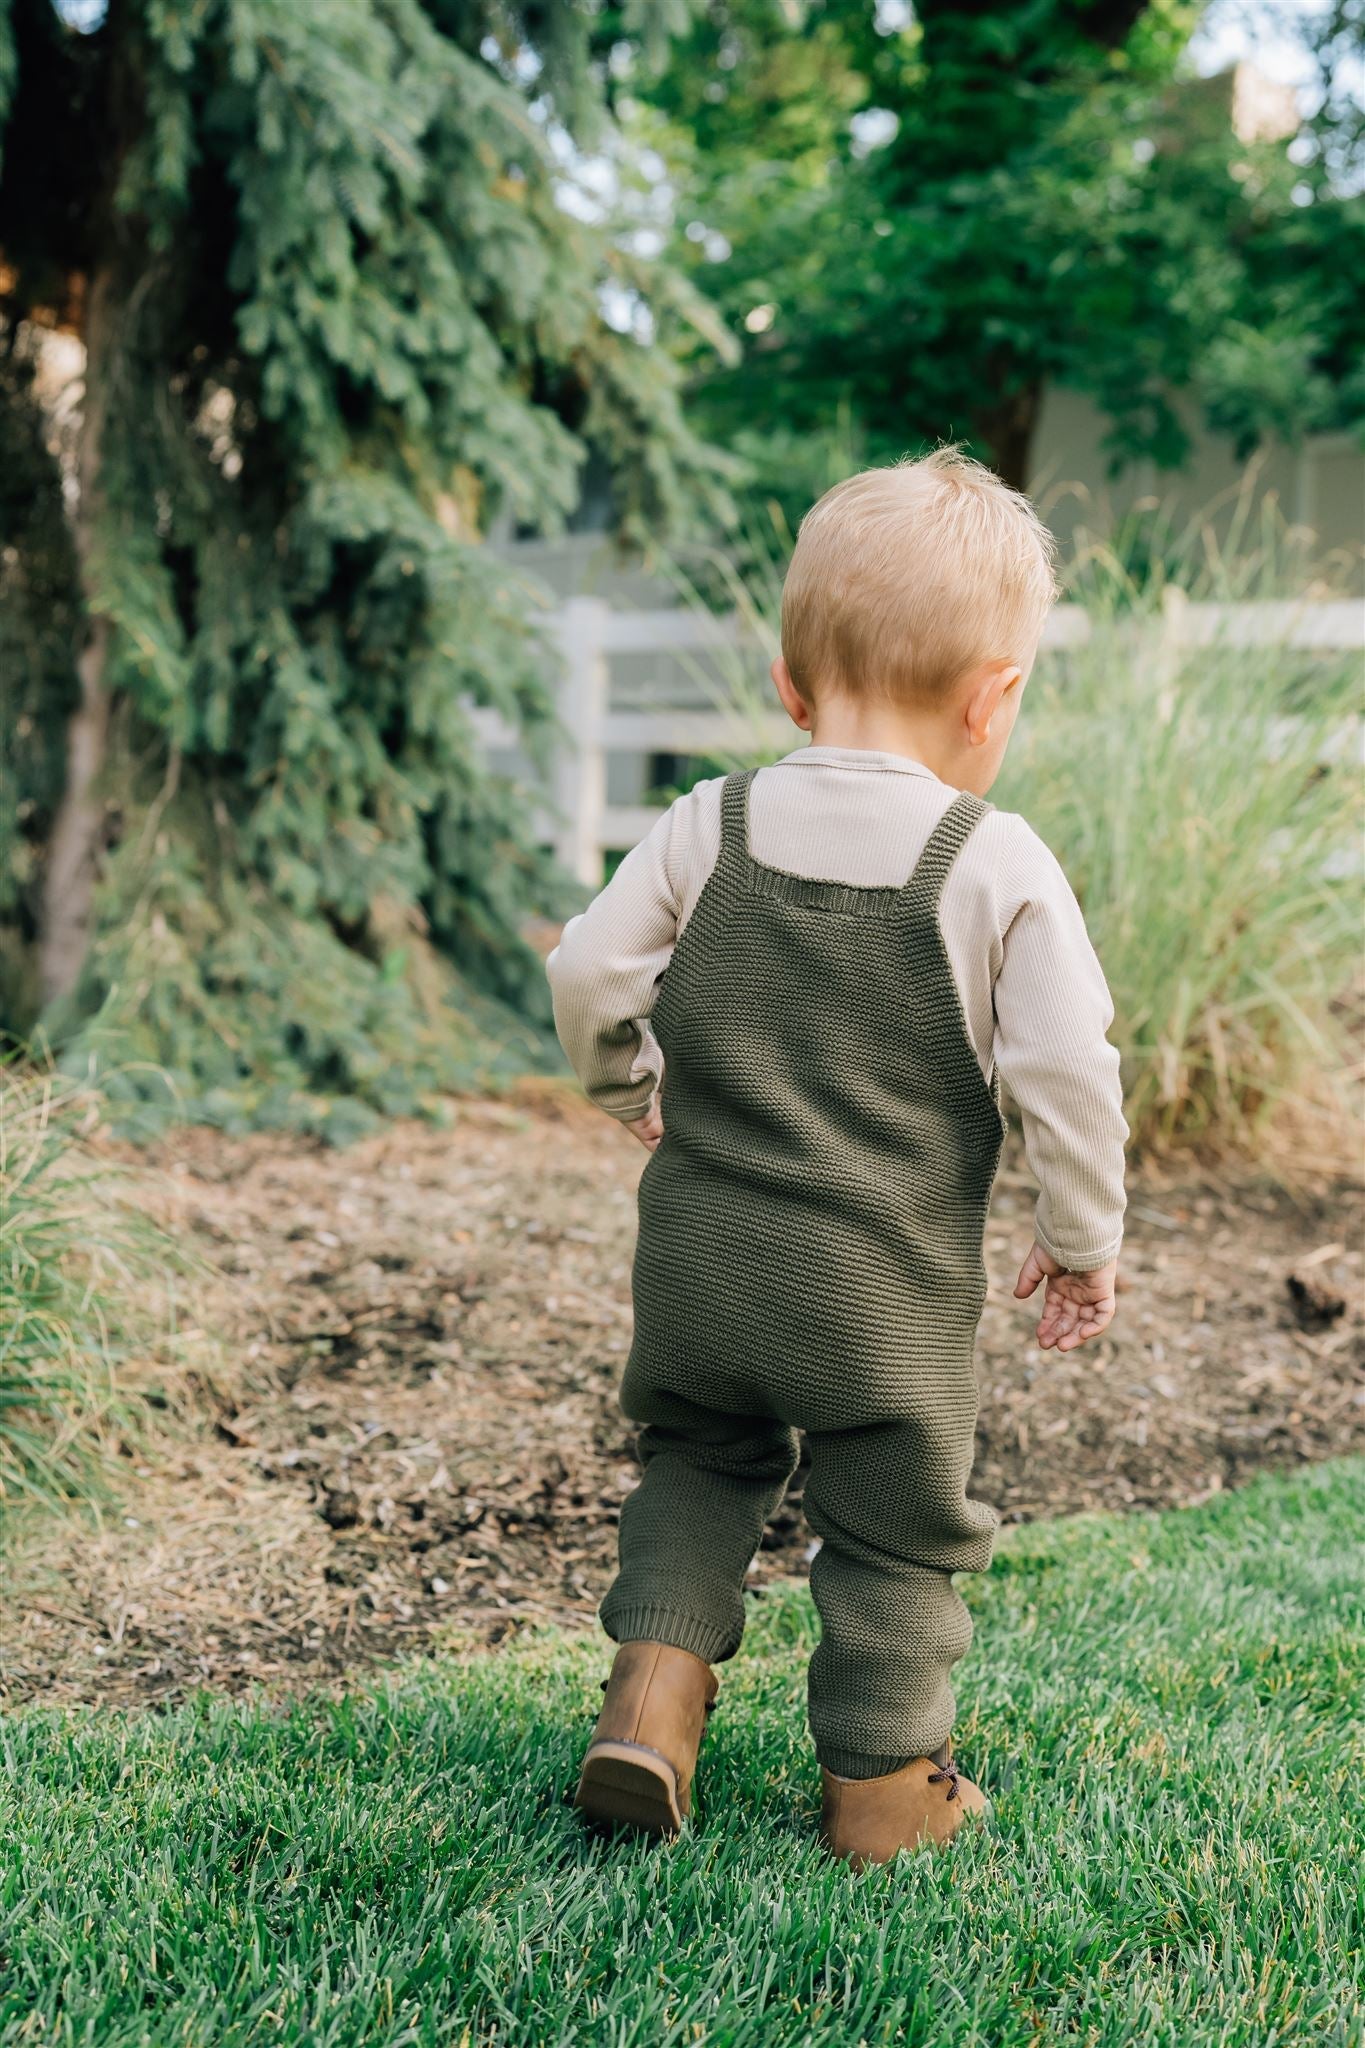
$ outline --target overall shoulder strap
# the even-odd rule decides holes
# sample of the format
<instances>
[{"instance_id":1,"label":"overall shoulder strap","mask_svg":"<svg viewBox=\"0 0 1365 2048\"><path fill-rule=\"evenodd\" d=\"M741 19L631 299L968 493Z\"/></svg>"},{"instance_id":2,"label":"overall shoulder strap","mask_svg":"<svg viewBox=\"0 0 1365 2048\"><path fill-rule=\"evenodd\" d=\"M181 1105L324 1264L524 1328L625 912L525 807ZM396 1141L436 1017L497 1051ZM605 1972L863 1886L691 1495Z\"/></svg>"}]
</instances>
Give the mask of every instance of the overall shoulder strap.
<instances>
[{"instance_id":1,"label":"overall shoulder strap","mask_svg":"<svg viewBox=\"0 0 1365 2048\"><path fill-rule=\"evenodd\" d=\"M934 828L901 894L902 903L916 912L936 917L941 894L955 859L979 822L993 807L984 800L968 792L960 792L951 802Z\"/></svg>"},{"instance_id":2,"label":"overall shoulder strap","mask_svg":"<svg viewBox=\"0 0 1365 2048\"><path fill-rule=\"evenodd\" d=\"M721 813L721 859L735 872L747 871L750 863L748 825L748 805L749 787L757 770L751 769L727 775L722 786Z\"/></svg>"}]
</instances>

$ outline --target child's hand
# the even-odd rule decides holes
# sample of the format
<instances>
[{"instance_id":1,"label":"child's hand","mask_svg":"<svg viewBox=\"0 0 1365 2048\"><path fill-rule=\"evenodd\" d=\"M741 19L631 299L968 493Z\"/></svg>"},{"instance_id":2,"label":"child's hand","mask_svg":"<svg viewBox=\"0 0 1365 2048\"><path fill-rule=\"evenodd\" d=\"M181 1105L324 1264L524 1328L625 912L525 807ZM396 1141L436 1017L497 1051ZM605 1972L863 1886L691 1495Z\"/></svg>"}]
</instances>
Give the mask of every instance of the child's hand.
<instances>
[{"instance_id":1,"label":"child's hand","mask_svg":"<svg viewBox=\"0 0 1365 2048\"><path fill-rule=\"evenodd\" d=\"M626 1124L625 1128L634 1136L652 1153L658 1146L664 1134L664 1130L660 1100L657 1094L645 1115L637 1120Z\"/></svg>"},{"instance_id":2,"label":"child's hand","mask_svg":"<svg viewBox=\"0 0 1365 2048\"><path fill-rule=\"evenodd\" d=\"M1040 1281L1046 1280L1044 1308L1036 1332L1040 1348L1070 1351L1106 1330L1115 1313L1116 1261L1089 1272L1069 1272L1058 1264L1036 1241L1018 1274L1014 1295L1025 1300L1034 1294Z\"/></svg>"}]
</instances>

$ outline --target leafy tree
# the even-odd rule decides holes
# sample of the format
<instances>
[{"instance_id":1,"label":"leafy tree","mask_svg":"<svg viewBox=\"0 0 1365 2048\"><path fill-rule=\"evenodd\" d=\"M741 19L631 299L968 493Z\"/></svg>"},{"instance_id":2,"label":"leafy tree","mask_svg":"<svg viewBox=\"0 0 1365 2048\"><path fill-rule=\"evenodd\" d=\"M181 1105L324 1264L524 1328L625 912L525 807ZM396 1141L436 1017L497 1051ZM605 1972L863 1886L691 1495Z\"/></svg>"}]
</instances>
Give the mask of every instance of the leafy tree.
<instances>
[{"instance_id":1,"label":"leafy tree","mask_svg":"<svg viewBox=\"0 0 1365 2048\"><path fill-rule=\"evenodd\" d=\"M622 531L638 535L678 518L702 474L666 359L603 318L603 282L640 292L640 265L556 203L564 159L603 130L583 8L564 0L127 0L0 0L0 456L0 586L8 735L0 852L20 855L0 907L8 945L8 1028L45 1023L77 1044L163 1064L200 1112L232 1119L307 1116L310 1095L405 1107L475 1058L489 999L534 1013L543 976L520 931L552 882L517 788L481 767L470 710L490 705L533 732L545 723L533 597L480 541L496 516L550 528L574 505L585 454L609 466ZM84 346L84 392L64 426L36 409L32 385L63 335ZM619 33L657 32L666 18L645 7Z\"/></svg>"},{"instance_id":2,"label":"leafy tree","mask_svg":"<svg viewBox=\"0 0 1365 2048\"><path fill-rule=\"evenodd\" d=\"M1210 424L1248 450L1262 437L1356 424L1364 418L1365 214L1340 166L1348 112L1328 94L1289 155L1283 135L1239 140L1231 119L1230 80L1194 80L1182 58L1200 9L1183 0L922 0L914 7L849 0L712 0L665 73L629 81L632 123L666 156L677 188L678 252L746 345L735 367L696 362L695 418L709 433L751 453L775 493L841 406L870 460L947 436L968 438L1014 481L1024 480L1044 386L1053 382L1090 391L1108 416L1113 454L1180 463L1188 438L1170 394L1191 392ZM1360 0L1347 0L1320 29L1325 58L1348 39ZM770 441L754 422L781 425Z\"/></svg>"}]
</instances>

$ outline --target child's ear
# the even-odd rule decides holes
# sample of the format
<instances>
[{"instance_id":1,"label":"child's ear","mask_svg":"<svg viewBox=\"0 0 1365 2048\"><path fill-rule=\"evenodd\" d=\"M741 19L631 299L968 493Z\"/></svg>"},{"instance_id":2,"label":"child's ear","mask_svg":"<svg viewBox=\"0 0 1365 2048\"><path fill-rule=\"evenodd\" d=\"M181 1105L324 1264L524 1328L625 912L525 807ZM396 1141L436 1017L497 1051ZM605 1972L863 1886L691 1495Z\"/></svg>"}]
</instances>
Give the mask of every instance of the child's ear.
<instances>
[{"instance_id":1,"label":"child's ear","mask_svg":"<svg viewBox=\"0 0 1365 2048\"><path fill-rule=\"evenodd\" d=\"M812 713L797 689L785 658L780 653L771 666L771 675L783 707L800 730L810 730L812 722Z\"/></svg>"},{"instance_id":2,"label":"child's ear","mask_svg":"<svg viewBox=\"0 0 1365 2048\"><path fill-rule=\"evenodd\" d=\"M971 680L967 693L964 716L969 744L980 747L989 741L992 723L1005 700L1020 689L1023 679L1023 670L1017 662L1002 661L985 664Z\"/></svg>"}]
</instances>

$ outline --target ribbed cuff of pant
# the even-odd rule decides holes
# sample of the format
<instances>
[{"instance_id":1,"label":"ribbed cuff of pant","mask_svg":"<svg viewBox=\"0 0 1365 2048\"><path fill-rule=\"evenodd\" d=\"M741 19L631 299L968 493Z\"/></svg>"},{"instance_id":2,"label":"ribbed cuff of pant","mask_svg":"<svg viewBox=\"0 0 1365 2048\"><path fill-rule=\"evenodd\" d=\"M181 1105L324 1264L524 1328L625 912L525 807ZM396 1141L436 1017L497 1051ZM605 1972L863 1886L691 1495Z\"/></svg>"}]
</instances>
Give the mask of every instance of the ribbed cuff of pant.
<instances>
[{"instance_id":1,"label":"ribbed cuff of pant","mask_svg":"<svg viewBox=\"0 0 1365 2048\"><path fill-rule=\"evenodd\" d=\"M821 1746L818 1752L819 1760L822 1766L836 1776L852 1780L868 1780L892 1774L917 1759L907 1756L878 1756Z\"/></svg>"},{"instance_id":2,"label":"ribbed cuff of pant","mask_svg":"<svg viewBox=\"0 0 1365 2048\"><path fill-rule=\"evenodd\" d=\"M738 1643L718 1630L713 1620L659 1607L637 1607L616 1612L602 1611L601 1619L608 1636L618 1643L638 1641L660 1642L687 1651L708 1663L721 1662L734 1655Z\"/></svg>"}]
</instances>

